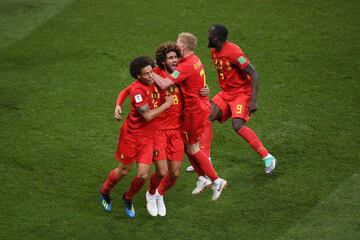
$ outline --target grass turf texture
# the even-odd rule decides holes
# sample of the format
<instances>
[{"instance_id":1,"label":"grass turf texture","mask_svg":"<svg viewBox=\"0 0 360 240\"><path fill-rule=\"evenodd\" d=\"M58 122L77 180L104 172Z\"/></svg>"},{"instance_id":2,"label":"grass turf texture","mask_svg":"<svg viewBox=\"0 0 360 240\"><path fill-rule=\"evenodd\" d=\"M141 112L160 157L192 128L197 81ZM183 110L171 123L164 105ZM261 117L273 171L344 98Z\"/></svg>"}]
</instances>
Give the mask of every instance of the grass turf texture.
<instances>
[{"instance_id":1,"label":"grass turf texture","mask_svg":"<svg viewBox=\"0 0 360 240\"><path fill-rule=\"evenodd\" d=\"M360 135L359 40L358 2L347 0L342 2L334 1L179 1L171 5L166 1L82 1L7 1L0 2L0 179L1 187L0 214L0 239L9 239L250 239L360 239L358 215L360 191ZM145 210L145 187L134 200L137 217L131 220L125 216L120 196L127 189L135 170L112 191L114 211L108 215L99 206L98 186L117 163L113 160L120 124L114 121L112 114L117 93L132 81L128 72L128 63L135 56L142 54L153 55L154 49L162 42L176 39L178 32L187 31L195 34L199 41L197 52L207 69L207 79L213 95L219 90L207 47L207 29L211 23L224 23L230 30L229 39L239 44L255 66L261 77L259 109L249 124L278 159L277 173L271 177L264 176L261 160L243 140L233 133L230 124L214 124L213 160L218 172L228 180L229 186L218 201L211 202L211 192L207 191L197 198L190 195L197 177L183 171L178 183L165 198L168 211L166 218L152 218Z\"/></svg>"}]
</instances>

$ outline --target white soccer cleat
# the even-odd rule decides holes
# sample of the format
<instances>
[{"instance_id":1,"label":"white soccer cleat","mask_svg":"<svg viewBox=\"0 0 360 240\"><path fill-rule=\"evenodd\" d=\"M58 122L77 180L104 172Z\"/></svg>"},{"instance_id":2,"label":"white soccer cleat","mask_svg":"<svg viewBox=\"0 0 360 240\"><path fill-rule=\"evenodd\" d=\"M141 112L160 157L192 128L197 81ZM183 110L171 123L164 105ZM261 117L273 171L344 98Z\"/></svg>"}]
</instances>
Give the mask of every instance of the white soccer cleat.
<instances>
[{"instance_id":1,"label":"white soccer cleat","mask_svg":"<svg viewBox=\"0 0 360 240\"><path fill-rule=\"evenodd\" d=\"M196 184L196 188L192 191L192 194L198 194L203 191L203 189L211 185L212 182L207 178L203 176L200 176Z\"/></svg>"},{"instance_id":2,"label":"white soccer cleat","mask_svg":"<svg viewBox=\"0 0 360 240\"><path fill-rule=\"evenodd\" d=\"M157 212L158 215L163 217L164 216L166 215L166 209L165 204L163 198L163 196L158 193L158 190L156 190L155 197L156 198Z\"/></svg>"},{"instance_id":3,"label":"white soccer cleat","mask_svg":"<svg viewBox=\"0 0 360 240\"><path fill-rule=\"evenodd\" d=\"M220 197L221 193L223 190L227 185L227 181L223 179L220 178L216 179L213 183L212 187L213 191L212 200L216 200Z\"/></svg>"},{"instance_id":4,"label":"white soccer cleat","mask_svg":"<svg viewBox=\"0 0 360 240\"><path fill-rule=\"evenodd\" d=\"M151 194L147 191L146 194L147 206L146 204L147 210L151 216L157 216L158 212L156 197L156 194L153 195Z\"/></svg>"},{"instance_id":5,"label":"white soccer cleat","mask_svg":"<svg viewBox=\"0 0 360 240\"><path fill-rule=\"evenodd\" d=\"M189 165L191 166L189 166L186 168L186 172L193 172L194 170L193 166Z\"/></svg>"},{"instance_id":6,"label":"white soccer cleat","mask_svg":"<svg viewBox=\"0 0 360 240\"><path fill-rule=\"evenodd\" d=\"M276 158L270 154L269 154L264 158L263 159L265 169L264 170L266 174L271 174L275 171L276 165Z\"/></svg>"}]
</instances>

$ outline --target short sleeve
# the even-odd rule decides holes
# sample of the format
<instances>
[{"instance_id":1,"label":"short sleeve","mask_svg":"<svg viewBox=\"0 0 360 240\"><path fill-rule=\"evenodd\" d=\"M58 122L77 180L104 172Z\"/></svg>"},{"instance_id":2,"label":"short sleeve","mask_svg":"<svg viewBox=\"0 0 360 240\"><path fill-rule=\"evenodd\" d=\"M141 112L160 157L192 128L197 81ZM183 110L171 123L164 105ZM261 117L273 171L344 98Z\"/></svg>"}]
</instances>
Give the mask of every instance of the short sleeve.
<instances>
[{"instance_id":1,"label":"short sleeve","mask_svg":"<svg viewBox=\"0 0 360 240\"><path fill-rule=\"evenodd\" d=\"M228 56L229 61L233 64L238 66L240 69L244 69L250 62L249 60L242 51L239 47L236 47L231 50L229 55Z\"/></svg>"},{"instance_id":2,"label":"short sleeve","mask_svg":"<svg viewBox=\"0 0 360 240\"><path fill-rule=\"evenodd\" d=\"M167 77L174 82L176 84L178 84L185 80L189 78L191 73L185 64L179 64L172 74Z\"/></svg>"},{"instance_id":3,"label":"short sleeve","mask_svg":"<svg viewBox=\"0 0 360 240\"><path fill-rule=\"evenodd\" d=\"M134 88L136 89L132 89L130 93L131 103L137 108L141 107L147 104L148 104L147 99L147 95L145 90L140 88Z\"/></svg>"},{"instance_id":4,"label":"short sleeve","mask_svg":"<svg viewBox=\"0 0 360 240\"><path fill-rule=\"evenodd\" d=\"M116 101L116 105L120 105L120 107L128 96L129 96L131 89L133 86L135 82L134 82L128 86L120 92Z\"/></svg>"}]
</instances>

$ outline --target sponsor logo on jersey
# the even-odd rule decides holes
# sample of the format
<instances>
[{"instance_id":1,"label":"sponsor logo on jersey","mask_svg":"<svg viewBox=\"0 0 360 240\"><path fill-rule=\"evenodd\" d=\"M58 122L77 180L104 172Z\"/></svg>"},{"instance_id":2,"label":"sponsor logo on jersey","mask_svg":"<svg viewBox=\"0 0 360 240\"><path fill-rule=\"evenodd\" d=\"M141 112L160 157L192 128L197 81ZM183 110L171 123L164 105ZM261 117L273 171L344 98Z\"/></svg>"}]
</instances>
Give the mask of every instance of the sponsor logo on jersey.
<instances>
[{"instance_id":1,"label":"sponsor logo on jersey","mask_svg":"<svg viewBox=\"0 0 360 240\"><path fill-rule=\"evenodd\" d=\"M245 57L241 56L237 59L238 61L241 65L242 65L246 63L246 61Z\"/></svg>"},{"instance_id":2,"label":"sponsor logo on jersey","mask_svg":"<svg viewBox=\"0 0 360 240\"><path fill-rule=\"evenodd\" d=\"M139 103L143 101L141 94L138 94L134 96L136 104L137 103Z\"/></svg>"},{"instance_id":3,"label":"sponsor logo on jersey","mask_svg":"<svg viewBox=\"0 0 360 240\"><path fill-rule=\"evenodd\" d=\"M176 70L171 74L172 77L176 79L176 77L177 79L180 74L177 70Z\"/></svg>"}]
</instances>

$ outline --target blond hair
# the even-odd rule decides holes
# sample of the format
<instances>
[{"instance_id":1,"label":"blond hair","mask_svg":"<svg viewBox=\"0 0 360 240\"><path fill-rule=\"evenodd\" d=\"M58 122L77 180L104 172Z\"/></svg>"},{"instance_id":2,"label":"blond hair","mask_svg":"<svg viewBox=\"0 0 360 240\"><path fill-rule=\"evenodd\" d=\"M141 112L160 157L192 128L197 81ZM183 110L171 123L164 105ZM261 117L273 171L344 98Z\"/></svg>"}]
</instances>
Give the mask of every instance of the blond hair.
<instances>
[{"instance_id":1,"label":"blond hair","mask_svg":"<svg viewBox=\"0 0 360 240\"><path fill-rule=\"evenodd\" d=\"M197 39L193 34L185 32L178 34L178 39L184 44L186 48L192 51L196 48L197 43Z\"/></svg>"}]
</instances>

